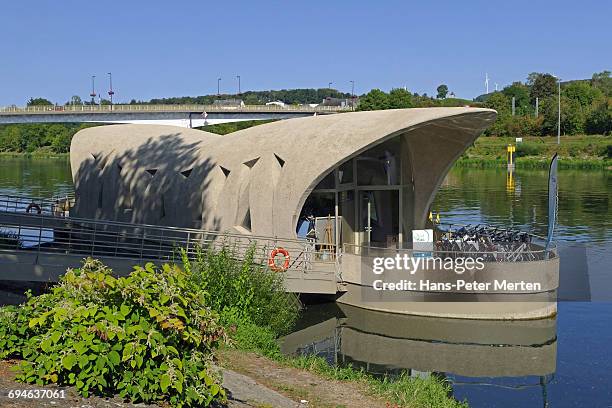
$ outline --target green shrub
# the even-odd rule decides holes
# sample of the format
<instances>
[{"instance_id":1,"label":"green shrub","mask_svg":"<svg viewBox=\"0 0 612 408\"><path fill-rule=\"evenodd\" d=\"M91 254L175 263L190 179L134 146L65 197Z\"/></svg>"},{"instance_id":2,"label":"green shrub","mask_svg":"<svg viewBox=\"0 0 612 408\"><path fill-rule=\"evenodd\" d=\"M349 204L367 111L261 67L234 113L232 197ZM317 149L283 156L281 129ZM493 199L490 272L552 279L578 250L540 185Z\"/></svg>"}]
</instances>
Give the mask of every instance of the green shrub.
<instances>
[{"instance_id":1,"label":"green shrub","mask_svg":"<svg viewBox=\"0 0 612 408\"><path fill-rule=\"evenodd\" d=\"M545 149L545 146L541 144L531 143L527 143L523 142L516 145L516 153L517 157L532 156L537 156L543 153Z\"/></svg>"},{"instance_id":2,"label":"green shrub","mask_svg":"<svg viewBox=\"0 0 612 408\"><path fill-rule=\"evenodd\" d=\"M23 359L17 379L26 383L73 385L85 397L93 393L100 395L118 395L133 401L153 402L166 401L172 406L183 407L208 405L214 401L225 401L225 394L209 367L213 352L226 338L217 314L206 305L206 293L193 286L186 273L179 268L166 265L159 269L150 264L143 268L138 267L127 277L115 278L109 269L97 261L87 259L81 269L69 270L52 291L37 297L32 297L20 308L2 308L0 314L0 358L11 356Z\"/></svg>"},{"instance_id":3,"label":"green shrub","mask_svg":"<svg viewBox=\"0 0 612 408\"><path fill-rule=\"evenodd\" d=\"M259 326L269 328L277 336L285 333L292 328L299 315L300 306L297 295L285 292L283 285L283 275L272 271L254 261L255 247L250 247L243 256L238 256L234 248L226 246L218 250L210 249L197 251L195 259L189 259L183 255L183 262L186 270L190 271L193 284L209 292L210 306L229 319L237 322L247 321Z\"/></svg>"}]
</instances>

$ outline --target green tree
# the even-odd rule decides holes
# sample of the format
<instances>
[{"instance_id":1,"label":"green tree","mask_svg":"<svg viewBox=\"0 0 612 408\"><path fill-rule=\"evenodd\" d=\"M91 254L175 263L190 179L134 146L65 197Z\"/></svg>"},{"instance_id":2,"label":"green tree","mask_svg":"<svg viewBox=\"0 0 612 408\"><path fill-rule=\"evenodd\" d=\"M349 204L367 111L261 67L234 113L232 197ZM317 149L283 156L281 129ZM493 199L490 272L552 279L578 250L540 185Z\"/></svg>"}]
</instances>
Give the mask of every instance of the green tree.
<instances>
[{"instance_id":1,"label":"green tree","mask_svg":"<svg viewBox=\"0 0 612 408\"><path fill-rule=\"evenodd\" d=\"M612 135L612 98L603 98L596 102L594 107L590 111L586 120L585 127L586 132L590 134L597 134Z\"/></svg>"},{"instance_id":2,"label":"green tree","mask_svg":"<svg viewBox=\"0 0 612 408\"><path fill-rule=\"evenodd\" d=\"M528 75L528 84L531 88L530 94L531 102L534 103L537 96L541 100L552 95L556 92L557 86L557 79L550 74L546 73L538 73L534 72Z\"/></svg>"},{"instance_id":3,"label":"green tree","mask_svg":"<svg viewBox=\"0 0 612 408\"><path fill-rule=\"evenodd\" d=\"M44 98L33 98L31 97L27 103L27 106L41 106L52 105L54 104L50 101Z\"/></svg>"},{"instance_id":4,"label":"green tree","mask_svg":"<svg viewBox=\"0 0 612 408\"><path fill-rule=\"evenodd\" d=\"M612 81L611 72L606 70L599 73L594 73L591 80L593 87L600 89L606 97L612 97Z\"/></svg>"},{"instance_id":5,"label":"green tree","mask_svg":"<svg viewBox=\"0 0 612 408\"><path fill-rule=\"evenodd\" d=\"M508 97L511 106L512 97L516 98L515 99L516 114L521 115L525 115L531 112L530 99L530 90L528 86L519 81L511 83L513 84L505 87L502 91L503 94Z\"/></svg>"},{"instance_id":6,"label":"green tree","mask_svg":"<svg viewBox=\"0 0 612 408\"><path fill-rule=\"evenodd\" d=\"M578 102L581 107L586 108L593 104L594 101L603 97L602 91L598 88L593 87L588 81L575 81L565 85L562 89L562 95L574 101Z\"/></svg>"},{"instance_id":7,"label":"green tree","mask_svg":"<svg viewBox=\"0 0 612 408\"><path fill-rule=\"evenodd\" d=\"M486 130L486 135L503 136L506 134L505 122L511 118L511 102L507 96L501 92L496 92L490 95L484 104L484 107L494 109L498 112L497 120L493 124L493 125Z\"/></svg>"},{"instance_id":8,"label":"green tree","mask_svg":"<svg viewBox=\"0 0 612 408\"><path fill-rule=\"evenodd\" d=\"M448 93L448 86L444 84L442 84L437 87L437 98L439 99L445 99Z\"/></svg>"},{"instance_id":9,"label":"green tree","mask_svg":"<svg viewBox=\"0 0 612 408\"><path fill-rule=\"evenodd\" d=\"M82 99L77 95L73 95L68 103L67 101L66 104L67 105L82 105Z\"/></svg>"},{"instance_id":10,"label":"green tree","mask_svg":"<svg viewBox=\"0 0 612 408\"><path fill-rule=\"evenodd\" d=\"M412 97L411 93L406 90L402 88L397 88L390 91L388 98L389 104L389 108L394 109L410 108L414 106L413 105Z\"/></svg>"},{"instance_id":11,"label":"green tree","mask_svg":"<svg viewBox=\"0 0 612 408\"><path fill-rule=\"evenodd\" d=\"M362 111L375 110L379 110L388 109L390 105L389 102L389 95L379 89L372 89L372 90L360 98L358 109Z\"/></svg>"}]
</instances>

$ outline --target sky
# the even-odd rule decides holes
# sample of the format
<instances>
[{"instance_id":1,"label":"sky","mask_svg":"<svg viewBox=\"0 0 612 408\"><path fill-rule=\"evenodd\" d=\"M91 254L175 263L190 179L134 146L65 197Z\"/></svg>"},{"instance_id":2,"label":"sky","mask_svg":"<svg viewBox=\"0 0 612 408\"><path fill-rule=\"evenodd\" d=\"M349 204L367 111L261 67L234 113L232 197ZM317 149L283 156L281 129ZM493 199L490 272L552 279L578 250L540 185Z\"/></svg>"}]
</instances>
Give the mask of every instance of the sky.
<instances>
[{"instance_id":1,"label":"sky","mask_svg":"<svg viewBox=\"0 0 612 408\"><path fill-rule=\"evenodd\" d=\"M96 92L108 92L108 72L112 72L115 101L144 100L158 97L215 94L220 76L222 93L237 93L237 75L241 76L242 90L256 90L327 87L329 82L338 90L350 92L353 79L357 95L376 87L385 90L402 87L421 94L435 95L437 86L444 83L458 96L470 99L484 93L485 72L489 74L491 91L497 82L500 88L518 80L524 81L530 72L551 72L565 80L590 78L593 73L612 69L612 0L555 1L540 0L486 1L343 1L207 1L109 0L103 1L31 0L3 2L0 12L0 106L15 104L22 107L30 97L42 97L64 104L73 94L87 100L91 87L91 75L96 75Z\"/></svg>"}]
</instances>

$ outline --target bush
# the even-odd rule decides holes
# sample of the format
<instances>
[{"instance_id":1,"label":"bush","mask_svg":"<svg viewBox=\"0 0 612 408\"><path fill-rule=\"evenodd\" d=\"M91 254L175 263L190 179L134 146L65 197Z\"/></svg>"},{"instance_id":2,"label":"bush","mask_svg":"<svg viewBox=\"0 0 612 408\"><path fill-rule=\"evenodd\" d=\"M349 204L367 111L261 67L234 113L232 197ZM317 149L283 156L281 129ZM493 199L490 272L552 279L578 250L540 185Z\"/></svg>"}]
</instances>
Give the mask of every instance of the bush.
<instances>
[{"instance_id":1,"label":"bush","mask_svg":"<svg viewBox=\"0 0 612 408\"><path fill-rule=\"evenodd\" d=\"M299 315L300 306L297 295L285 292L283 285L283 275L271 271L254 261L255 247L253 246L242 256L238 256L235 249L226 246L217 250L213 249L199 250L192 261L183 255L183 262L186 270L190 272L194 284L208 292L211 307L223 315L225 319L235 322L244 321L263 327L269 328L277 336L285 333L292 328Z\"/></svg>"},{"instance_id":2,"label":"bush","mask_svg":"<svg viewBox=\"0 0 612 408\"><path fill-rule=\"evenodd\" d=\"M186 273L179 268L165 265L159 270L150 263L144 268L137 267L129 276L117 278L100 262L87 259L81 269L68 271L50 293L28 299L24 306L0 309L0 358L15 357L23 359L17 379L26 383L72 385L85 397L93 393L100 395L118 395L133 401L154 402L165 401L173 406L182 407L209 405L212 401L225 401L225 394L209 367L213 351L227 339L217 313L207 307L206 293L193 286Z\"/></svg>"},{"instance_id":3,"label":"bush","mask_svg":"<svg viewBox=\"0 0 612 408\"><path fill-rule=\"evenodd\" d=\"M545 146L541 144L529 143L524 142L520 143L516 146L516 153L517 157L532 156L537 156L542 154L545 150Z\"/></svg>"}]
</instances>

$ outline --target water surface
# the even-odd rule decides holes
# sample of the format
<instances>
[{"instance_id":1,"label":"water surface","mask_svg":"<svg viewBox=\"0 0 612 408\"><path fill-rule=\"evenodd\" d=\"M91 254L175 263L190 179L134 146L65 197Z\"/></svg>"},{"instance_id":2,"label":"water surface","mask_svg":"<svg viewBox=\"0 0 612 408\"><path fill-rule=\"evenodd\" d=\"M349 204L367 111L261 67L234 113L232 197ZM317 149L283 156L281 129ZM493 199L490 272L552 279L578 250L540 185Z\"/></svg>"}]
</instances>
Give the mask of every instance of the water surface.
<instances>
[{"instance_id":1,"label":"water surface","mask_svg":"<svg viewBox=\"0 0 612 408\"><path fill-rule=\"evenodd\" d=\"M392 374L406 369L414 376L435 374L452 382L454 396L476 407L612 407L612 268L612 176L611 172L562 170L559 174L559 214L556 238L559 242L561 259L561 297L567 299L591 299L590 303L561 301L557 318L530 322L467 322L449 319L433 319L392 315L332 304L309 306L292 334L283 340L283 349L289 353L314 353L325 357L332 363L360 366L377 375ZM510 178L505 169L453 169L445 181L431 209L441 213L442 222L512 226L543 235L547 234L547 171L517 169ZM48 197L69 192L73 189L68 159L16 159L0 158L0 194L17 194Z\"/></svg>"}]
</instances>

